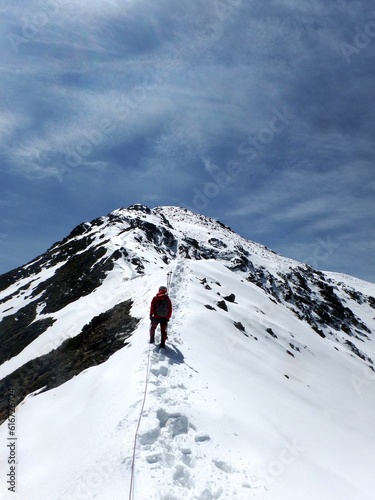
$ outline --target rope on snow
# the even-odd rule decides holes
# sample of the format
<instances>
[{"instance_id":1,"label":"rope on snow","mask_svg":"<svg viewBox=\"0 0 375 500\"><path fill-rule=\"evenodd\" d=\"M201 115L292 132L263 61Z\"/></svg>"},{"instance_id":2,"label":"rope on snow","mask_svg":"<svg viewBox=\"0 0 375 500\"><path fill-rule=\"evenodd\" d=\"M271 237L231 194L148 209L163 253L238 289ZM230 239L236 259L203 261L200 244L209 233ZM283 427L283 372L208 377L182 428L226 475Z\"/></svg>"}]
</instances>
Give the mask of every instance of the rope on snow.
<instances>
[{"instance_id":1,"label":"rope on snow","mask_svg":"<svg viewBox=\"0 0 375 500\"><path fill-rule=\"evenodd\" d=\"M135 461L136 449L138 433L143 413L146 399L149 379L150 369L150 359L151 345L149 344L148 354L147 369L147 373L144 390L144 395L141 409L138 421L134 439L133 454L132 459L131 474L129 494L129 500L134 499L134 483Z\"/></svg>"},{"instance_id":2,"label":"rope on snow","mask_svg":"<svg viewBox=\"0 0 375 500\"><path fill-rule=\"evenodd\" d=\"M147 393L150 371L150 362L151 344L149 344L147 365L146 378L144 390L144 394L140 413L135 434L134 440L132 460L131 471L130 485L129 492L129 500L132 500L134 497L134 486L135 466L135 462L136 448L139 429L144 409ZM167 274L167 286L168 294L172 283L173 274L171 270ZM177 262L176 265L177 268Z\"/></svg>"}]
</instances>

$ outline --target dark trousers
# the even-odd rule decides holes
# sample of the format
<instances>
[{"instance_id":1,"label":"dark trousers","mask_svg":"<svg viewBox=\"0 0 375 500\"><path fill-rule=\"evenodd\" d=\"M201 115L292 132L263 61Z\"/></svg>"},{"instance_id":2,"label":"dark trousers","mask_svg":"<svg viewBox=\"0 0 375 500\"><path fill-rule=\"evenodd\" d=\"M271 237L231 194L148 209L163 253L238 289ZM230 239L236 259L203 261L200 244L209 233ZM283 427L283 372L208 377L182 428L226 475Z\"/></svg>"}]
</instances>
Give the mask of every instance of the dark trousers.
<instances>
[{"instance_id":1,"label":"dark trousers","mask_svg":"<svg viewBox=\"0 0 375 500\"><path fill-rule=\"evenodd\" d=\"M167 338L167 328L168 320L165 318L153 318L151 319L150 332L150 338L153 338L155 334L155 330L160 323L161 337L161 342L164 343Z\"/></svg>"}]
</instances>

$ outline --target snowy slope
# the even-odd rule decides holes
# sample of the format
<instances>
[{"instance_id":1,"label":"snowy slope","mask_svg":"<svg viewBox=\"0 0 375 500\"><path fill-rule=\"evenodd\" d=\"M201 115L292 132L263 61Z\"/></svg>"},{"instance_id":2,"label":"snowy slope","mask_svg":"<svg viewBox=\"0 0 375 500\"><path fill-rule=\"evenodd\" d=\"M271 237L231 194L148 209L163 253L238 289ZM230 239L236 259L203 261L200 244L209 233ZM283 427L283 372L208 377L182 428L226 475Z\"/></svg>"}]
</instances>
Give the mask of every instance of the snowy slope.
<instances>
[{"instance_id":1,"label":"snowy slope","mask_svg":"<svg viewBox=\"0 0 375 500\"><path fill-rule=\"evenodd\" d=\"M17 498L34 500L109 499L129 498L131 485L134 499L176 500L185 499L213 500L282 499L372 499L374 494L375 439L374 344L374 285L340 275L322 273L280 256L255 243L247 241L215 221L174 207L160 207L149 212L146 207L136 206L114 212L98 221L84 224L34 262L6 278L6 286L0 294L1 320L24 321L16 312L34 301L32 324L50 317L54 322L0 366L0 378L14 382L12 375L32 360L61 347L66 339L75 338L92 319L128 299L132 300L131 315L140 320L123 348L112 354L107 361L87 369L55 388L27 396L16 409L17 457ZM94 289L84 286L80 297L50 304L45 290L55 297L53 282L71 257L69 247L89 260L90 270L101 277ZM166 353L160 353L148 345L148 305L159 285L165 283L168 271L173 272L170 294L174 307ZM6 470L8 428L6 420L0 429L2 470ZM0 484L0 498L14 498L3 475ZM325 299L331 318L323 325ZM80 283L85 280L84 265L81 261ZM64 273L64 284L73 278Z\"/></svg>"}]
</instances>

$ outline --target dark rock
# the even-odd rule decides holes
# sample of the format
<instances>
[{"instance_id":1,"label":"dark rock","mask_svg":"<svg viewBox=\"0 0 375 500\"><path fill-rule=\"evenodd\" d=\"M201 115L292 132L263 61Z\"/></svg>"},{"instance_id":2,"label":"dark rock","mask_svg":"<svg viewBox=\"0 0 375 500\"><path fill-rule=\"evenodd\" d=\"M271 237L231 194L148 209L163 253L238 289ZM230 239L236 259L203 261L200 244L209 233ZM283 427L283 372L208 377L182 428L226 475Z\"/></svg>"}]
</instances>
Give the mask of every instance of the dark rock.
<instances>
[{"instance_id":1,"label":"dark rock","mask_svg":"<svg viewBox=\"0 0 375 500\"><path fill-rule=\"evenodd\" d=\"M133 204L127 208L127 210L134 211L139 211L143 212L147 214L151 213L151 210L146 206L142 204Z\"/></svg>"},{"instance_id":2,"label":"dark rock","mask_svg":"<svg viewBox=\"0 0 375 500\"><path fill-rule=\"evenodd\" d=\"M225 311L229 311L228 310L227 306L224 300L217 302L217 306Z\"/></svg>"},{"instance_id":3,"label":"dark rock","mask_svg":"<svg viewBox=\"0 0 375 500\"><path fill-rule=\"evenodd\" d=\"M41 334L54 323L54 319L50 318L34 321L36 316L37 302L33 301L12 315L5 316L0 323L1 339L0 364L19 354L23 349L37 338Z\"/></svg>"},{"instance_id":4,"label":"dark rock","mask_svg":"<svg viewBox=\"0 0 375 500\"><path fill-rule=\"evenodd\" d=\"M245 328L241 322L235 322L233 323L236 328L242 332L245 332Z\"/></svg>"},{"instance_id":5,"label":"dark rock","mask_svg":"<svg viewBox=\"0 0 375 500\"><path fill-rule=\"evenodd\" d=\"M5 395L11 390L16 394L16 404L20 403L27 395L36 391L45 391L61 385L86 369L104 362L113 354L125 345L125 339L129 337L136 327L139 320L130 316L132 301L128 300L117 305L110 310L95 317L82 330L77 336L64 341L62 345L45 355L31 360L0 381L0 394ZM6 420L8 408L7 399L3 397L0 401L0 423Z\"/></svg>"},{"instance_id":6,"label":"dark rock","mask_svg":"<svg viewBox=\"0 0 375 500\"><path fill-rule=\"evenodd\" d=\"M268 333L274 338L276 339L278 338L276 334L273 332L272 328L267 328L266 331Z\"/></svg>"}]
</instances>

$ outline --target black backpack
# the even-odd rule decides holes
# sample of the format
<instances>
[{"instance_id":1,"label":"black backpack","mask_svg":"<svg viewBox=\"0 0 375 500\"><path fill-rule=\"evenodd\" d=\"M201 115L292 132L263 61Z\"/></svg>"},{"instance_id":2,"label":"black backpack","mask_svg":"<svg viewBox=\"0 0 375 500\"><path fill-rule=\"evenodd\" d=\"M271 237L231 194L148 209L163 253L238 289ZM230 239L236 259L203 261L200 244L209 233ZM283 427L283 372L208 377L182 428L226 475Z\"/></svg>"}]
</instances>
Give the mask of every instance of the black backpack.
<instances>
[{"instance_id":1,"label":"black backpack","mask_svg":"<svg viewBox=\"0 0 375 500\"><path fill-rule=\"evenodd\" d=\"M163 297L159 299L158 300L156 304L155 311L156 316L162 317L166 317L168 316L169 306L169 300L167 297Z\"/></svg>"}]
</instances>

